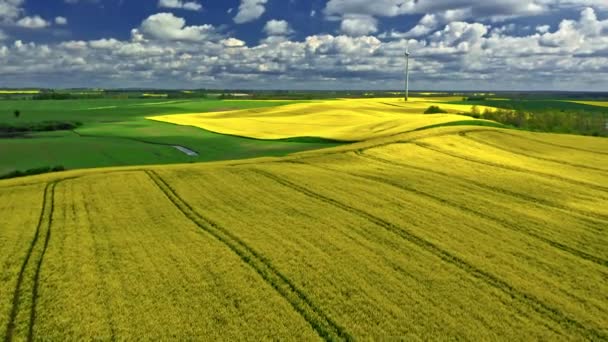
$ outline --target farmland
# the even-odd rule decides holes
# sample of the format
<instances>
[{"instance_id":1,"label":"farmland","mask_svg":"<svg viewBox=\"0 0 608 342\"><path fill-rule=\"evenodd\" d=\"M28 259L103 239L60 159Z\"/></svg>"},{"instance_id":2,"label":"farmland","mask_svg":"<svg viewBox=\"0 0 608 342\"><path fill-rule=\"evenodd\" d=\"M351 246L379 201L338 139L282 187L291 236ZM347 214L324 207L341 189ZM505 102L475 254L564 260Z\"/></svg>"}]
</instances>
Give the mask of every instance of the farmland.
<instances>
[{"instance_id":1,"label":"farmland","mask_svg":"<svg viewBox=\"0 0 608 342\"><path fill-rule=\"evenodd\" d=\"M0 217L7 217L0 232L0 335L9 340L35 339L68 340L101 339L205 339L344 340L354 339L479 340L604 340L608 338L608 205L608 141L601 138L528 132L470 125L383 132L356 143L278 157L210 163L93 169L0 181ZM353 139L337 130L325 137ZM321 136L305 131L298 136Z\"/></svg>"},{"instance_id":2,"label":"farmland","mask_svg":"<svg viewBox=\"0 0 608 342\"><path fill-rule=\"evenodd\" d=\"M279 156L298 151L334 146L334 142L316 141L312 142L292 141L275 142L255 140L217 134L192 127L185 127L148 120L144 117L152 115L183 113L276 106L292 103L288 101L221 101L214 99L203 100L123 99L95 99L91 100L34 101L30 100L16 100L0 101L0 176L12 171L60 165L70 169L130 165L182 163L238 159L265 156ZM6 137L2 135L2 126L37 125L46 122L77 122L81 124L77 129L49 132L27 132ZM183 146L197 152L199 156L189 156L175 149L174 145ZM20 110L20 117L13 117L14 110Z\"/></svg>"},{"instance_id":3,"label":"farmland","mask_svg":"<svg viewBox=\"0 0 608 342\"><path fill-rule=\"evenodd\" d=\"M309 102L261 109L250 109L202 114L185 114L149 117L152 120L202 128L214 132L260 139L284 139L302 137L315 137L343 141L360 141L436 125L448 124L469 119L459 114L470 112L473 106L462 104L450 104L446 102L451 98L412 98L407 104L401 98L377 98L369 99L330 100ZM425 115L424 113L431 105L436 105L447 112L443 115ZM491 110L494 108L481 106L481 110ZM479 121L474 124L483 124Z\"/></svg>"}]
</instances>

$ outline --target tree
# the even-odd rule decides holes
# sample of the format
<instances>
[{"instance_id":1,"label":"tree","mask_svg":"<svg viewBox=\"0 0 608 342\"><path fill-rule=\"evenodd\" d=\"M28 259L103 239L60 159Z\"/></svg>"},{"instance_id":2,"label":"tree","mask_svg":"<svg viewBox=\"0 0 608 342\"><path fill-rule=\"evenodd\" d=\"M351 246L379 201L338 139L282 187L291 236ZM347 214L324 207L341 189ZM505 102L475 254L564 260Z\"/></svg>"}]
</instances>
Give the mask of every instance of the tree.
<instances>
[{"instance_id":1,"label":"tree","mask_svg":"<svg viewBox=\"0 0 608 342\"><path fill-rule=\"evenodd\" d=\"M448 112L444 110L437 106L431 106L423 113L426 114L435 114L448 113Z\"/></svg>"},{"instance_id":2,"label":"tree","mask_svg":"<svg viewBox=\"0 0 608 342\"><path fill-rule=\"evenodd\" d=\"M15 118L19 118L21 113L20 112L19 110L15 110L14 113Z\"/></svg>"}]
</instances>

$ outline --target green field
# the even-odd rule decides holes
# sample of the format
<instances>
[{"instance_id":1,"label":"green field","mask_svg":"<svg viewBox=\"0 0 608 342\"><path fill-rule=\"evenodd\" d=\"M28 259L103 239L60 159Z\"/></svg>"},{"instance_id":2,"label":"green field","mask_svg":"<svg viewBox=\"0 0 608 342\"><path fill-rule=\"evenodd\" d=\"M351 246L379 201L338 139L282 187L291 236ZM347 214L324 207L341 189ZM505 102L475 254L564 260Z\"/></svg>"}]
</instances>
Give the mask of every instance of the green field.
<instances>
[{"instance_id":1,"label":"green field","mask_svg":"<svg viewBox=\"0 0 608 342\"><path fill-rule=\"evenodd\" d=\"M76 121L84 124L74 131L32 133L22 138L0 138L0 175L13 171L48 166L61 165L69 169L125 165L181 163L238 159L263 156L279 156L294 152L333 146L338 144L324 141L303 142L297 141L264 141L217 134L199 129L146 120L145 116L263 107L283 105L291 102L196 100L118 100L97 100L33 101L29 100L9 101L0 101L0 124L19 124L49 121ZM198 153L198 157L191 157L175 149L172 145L184 146ZM22 113L18 119L13 116L15 109Z\"/></svg>"}]
</instances>

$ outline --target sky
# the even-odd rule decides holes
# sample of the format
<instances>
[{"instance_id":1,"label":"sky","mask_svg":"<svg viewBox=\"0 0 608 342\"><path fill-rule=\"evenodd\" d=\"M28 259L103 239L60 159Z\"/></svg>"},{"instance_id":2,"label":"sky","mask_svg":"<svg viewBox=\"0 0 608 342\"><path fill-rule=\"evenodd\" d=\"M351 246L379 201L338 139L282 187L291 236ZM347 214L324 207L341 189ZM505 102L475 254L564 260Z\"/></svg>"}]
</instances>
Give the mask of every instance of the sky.
<instances>
[{"instance_id":1,"label":"sky","mask_svg":"<svg viewBox=\"0 0 608 342\"><path fill-rule=\"evenodd\" d=\"M608 0L505 0L495 1L473 0L0 0L0 87L178 88L251 89L401 89L404 82L404 52L409 49L411 56L411 88L415 90L539 90L608 91Z\"/></svg>"}]
</instances>

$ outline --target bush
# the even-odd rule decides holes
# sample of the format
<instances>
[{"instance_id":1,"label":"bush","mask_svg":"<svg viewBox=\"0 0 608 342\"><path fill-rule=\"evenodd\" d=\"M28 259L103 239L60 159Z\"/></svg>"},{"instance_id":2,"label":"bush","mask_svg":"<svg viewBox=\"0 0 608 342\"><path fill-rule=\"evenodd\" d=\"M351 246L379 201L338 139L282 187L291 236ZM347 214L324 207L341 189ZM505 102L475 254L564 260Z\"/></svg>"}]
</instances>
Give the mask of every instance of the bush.
<instances>
[{"instance_id":1,"label":"bush","mask_svg":"<svg viewBox=\"0 0 608 342\"><path fill-rule=\"evenodd\" d=\"M486 101L487 99L486 97L482 96L470 96L465 98L465 101Z\"/></svg>"},{"instance_id":2,"label":"bush","mask_svg":"<svg viewBox=\"0 0 608 342\"><path fill-rule=\"evenodd\" d=\"M5 123L0 123L0 134L5 133L17 133L40 132L54 131L67 130L72 130L82 125L83 124L79 122L67 121L64 122L60 121L43 121L45 122L26 123L18 124L14 125Z\"/></svg>"},{"instance_id":3,"label":"bush","mask_svg":"<svg viewBox=\"0 0 608 342\"><path fill-rule=\"evenodd\" d=\"M423 113L426 114L439 114L448 113L448 112L444 110L437 106L431 106Z\"/></svg>"},{"instance_id":4,"label":"bush","mask_svg":"<svg viewBox=\"0 0 608 342\"><path fill-rule=\"evenodd\" d=\"M36 95L31 99L36 100L68 100L73 98L71 94L67 93L46 92L42 92L42 93Z\"/></svg>"},{"instance_id":5,"label":"bush","mask_svg":"<svg viewBox=\"0 0 608 342\"><path fill-rule=\"evenodd\" d=\"M65 166L55 166L53 167L44 167L29 169L24 171L16 170L6 174L0 175L0 179L5 179L37 175L46 173L57 172L65 171Z\"/></svg>"}]
</instances>

